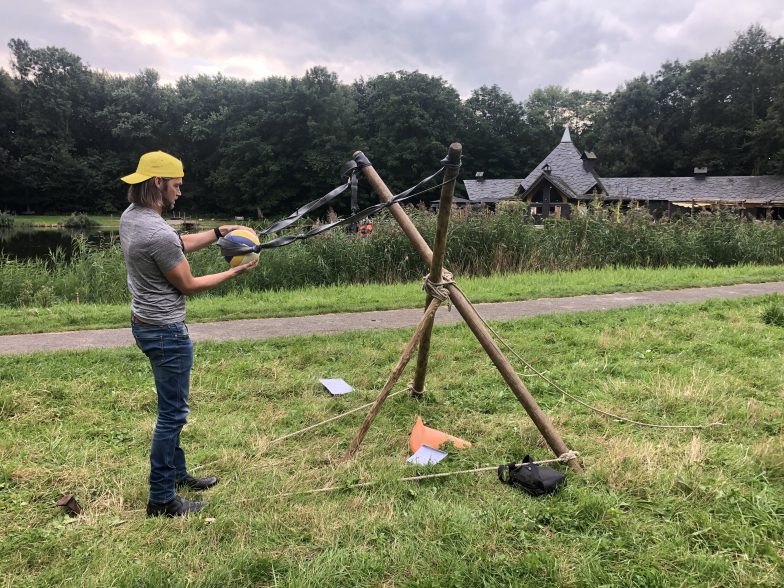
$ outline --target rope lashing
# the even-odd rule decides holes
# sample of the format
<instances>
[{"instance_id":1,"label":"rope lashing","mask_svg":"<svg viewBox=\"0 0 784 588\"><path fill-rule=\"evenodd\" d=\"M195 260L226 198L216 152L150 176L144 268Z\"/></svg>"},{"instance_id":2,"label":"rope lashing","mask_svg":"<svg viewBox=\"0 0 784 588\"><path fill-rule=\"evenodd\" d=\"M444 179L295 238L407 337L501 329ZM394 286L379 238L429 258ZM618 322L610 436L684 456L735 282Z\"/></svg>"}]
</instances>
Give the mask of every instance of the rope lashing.
<instances>
[{"instance_id":1,"label":"rope lashing","mask_svg":"<svg viewBox=\"0 0 784 588\"><path fill-rule=\"evenodd\" d=\"M266 496L265 499L330 492L340 490L346 490L373 486L382 482L380 481L371 481L342 486L330 486L317 489L298 491ZM438 478L471 473L477 473L491 471L497 471L498 466L490 466L471 469L399 478L397 481L405 482L416 481ZM580 454L574 451L570 451L563 454L566 458L560 456L556 458L525 463L540 465L565 462L576 457ZM524 464L513 464L517 467Z\"/></svg>"},{"instance_id":2,"label":"rope lashing","mask_svg":"<svg viewBox=\"0 0 784 588\"><path fill-rule=\"evenodd\" d=\"M424 395L424 389L421 391L417 390L414 386L414 382L410 382L407 386L407 390L411 396L420 396L420 397Z\"/></svg>"},{"instance_id":3,"label":"rope lashing","mask_svg":"<svg viewBox=\"0 0 784 588\"><path fill-rule=\"evenodd\" d=\"M449 292L446 286L454 283L453 276L450 272L443 270L441 281L437 282L430 281L429 276L425 276L422 288L429 296L439 301L440 303L447 302L448 310L451 311L451 302L449 298Z\"/></svg>"},{"instance_id":4,"label":"rope lashing","mask_svg":"<svg viewBox=\"0 0 784 588\"><path fill-rule=\"evenodd\" d=\"M579 456L579 452L571 450L570 450L566 452L565 452L558 456L558 460L565 462L567 462L573 459L575 459Z\"/></svg>"}]
</instances>

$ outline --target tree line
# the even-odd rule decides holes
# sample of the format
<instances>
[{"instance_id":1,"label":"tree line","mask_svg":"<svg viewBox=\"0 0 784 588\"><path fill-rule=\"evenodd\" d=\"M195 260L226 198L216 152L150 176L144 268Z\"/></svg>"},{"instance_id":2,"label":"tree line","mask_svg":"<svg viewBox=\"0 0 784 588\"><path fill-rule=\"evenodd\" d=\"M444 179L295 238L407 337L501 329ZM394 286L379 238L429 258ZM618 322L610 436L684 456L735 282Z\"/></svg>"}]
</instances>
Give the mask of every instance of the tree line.
<instances>
[{"instance_id":1,"label":"tree line","mask_svg":"<svg viewBox=\"0 0 784 588\"><path fill-rule=\"evenodd\" d=\"M287 212L337 186L339 166L358 148L365 152L394 191L404 189L435 170L451 141L464 143L464 178L483 170L485 179L523 177L559 142L564 123L570 125L575 144L598 155L598 171L602 176L690 175L694 166L705 166L715 175L784 174L784 43L755 24L736 37L729 47L687 62L666 61L655 74L638 76L611 93L575 91L555 85L535 90L521 103L497 85L480 87L464 100L446 80L416 71L392 72L345 84L324 67L313 67L301 77L270 77L255 82L218 76L184 76L172 84L162 84L156 70L147 69L127 78L91 69L80 57L60 47L33 48L25 39L11 39L11 72L0 69L0 211L116 213L126 207L125 192L118 178L134 169L140 153L161 148L182 158L186 169L185 196L177 205L183 212L274 217Z\"/></svg>"}]
</instances>

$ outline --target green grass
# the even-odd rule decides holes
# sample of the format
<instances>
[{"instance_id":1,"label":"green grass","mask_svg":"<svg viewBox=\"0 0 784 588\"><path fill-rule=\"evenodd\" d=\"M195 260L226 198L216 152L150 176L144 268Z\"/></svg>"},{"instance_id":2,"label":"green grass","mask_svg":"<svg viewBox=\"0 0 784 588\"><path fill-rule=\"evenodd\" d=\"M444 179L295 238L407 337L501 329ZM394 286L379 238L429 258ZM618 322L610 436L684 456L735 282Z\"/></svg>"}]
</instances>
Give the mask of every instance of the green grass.
<instances>
[{"instance_id":1,"label":"green grass","mask_svg":"<svg viewBox=\"0 0 784 588\"><path fill-rule=\"evenodd\" d=\"M14 215L14 226L18 228L36 225L61 225L63 221L69 217L71 213L66 213L58 215ZM88 214L89 218L97 223L97 227L106 230L119 230L120 213L112 215L100 215ZM206 218L186 217L190 220L204 221L205 226L216 226L216 224L227 222L235 223L236 221L230 221L212 218Z\"/></svg>"},{"instance_id":2,"label":"green grass","mask_svg":"<svg viewBox=\"0 0 784 588\"><path fill-rule=\"evenodd\" d=\"M784 580L784 440L782 411L784 330L763 320L764 312L781 297L758 298L541 317L494 324L516 350L568 390L591 404L635 419L664 424L722 422L725 426L698 431L649 429L613 422L576 405L538 380L526 378L530 389L569 447L580 452L587 474L568 474L568 487L552 497L535 499L499 483L492 471L409 484L396 480L404 475L497 465L530 453L538 459L551 457L533 425L465 326L438 327L434 333L426 396L422 402L400 395L387 401L353 462L340 459L362 419L361 413L275 446L272 439L371 400L384 383L411 331L406 330L197 345L189 424L182 437L192 467L221 476L205 515L179 520L145 519L149 441L155 418L154 390L146 359L134 348L0 357L0 577L4 586L638 586L782 586ZM438 466L423 468L406 465L408 434L417 414L434 427L473 441L472 449L454 451ZM358 482L380 482L369 488L283 498L276 494ZM317 383L321 377L342 377L355 386L355 393L332 399ZM52 505L65 492L74 493L86 512L71 520ZM396 389L403 389L412 365Z\"/></svg>"},{"instance_id":3,"label":"green grass","mask_svg":"<svg viewBox=\"0 0 784 588\"><path fill-rule=\"evenodd\" d=\"M481 277L456 278L468 297L475 303L533 299L537 298L668 289L777 281L782 279L784 271L781 265L764 266L743 265L739 266L709 268L689 267L650 269L634 268L587 269L570 272L532 272ZM193 323L235 319L277 317L343 312L392 309L421 306L424 296L419 281L404 284L381 285L375 284L304 288L292 290L231 293L223 296L205 295L193 298L188 304L188 320ZM128 325L129 312L127 304L84 304L62 303L49 306L0 307L0 335L8 334L121 327ZM46 291L40 290L33 295L40 297Z\"/></svg>"},{"instance_id":4,"label":"green grass","mask_svg":"<svg viewBox=\"0 0 784 588\"><path fill-rule=\"evenodd\" d=\"M17 228L26 226L49 225L58 225L68 218L70 214L62 214L58 215L19 215L15 216L15 225ZM89 214L89 218L97 223L100 228L111 229L117 230L119 227L119 215L95 215Z\"/></svg>"}]
</instances>

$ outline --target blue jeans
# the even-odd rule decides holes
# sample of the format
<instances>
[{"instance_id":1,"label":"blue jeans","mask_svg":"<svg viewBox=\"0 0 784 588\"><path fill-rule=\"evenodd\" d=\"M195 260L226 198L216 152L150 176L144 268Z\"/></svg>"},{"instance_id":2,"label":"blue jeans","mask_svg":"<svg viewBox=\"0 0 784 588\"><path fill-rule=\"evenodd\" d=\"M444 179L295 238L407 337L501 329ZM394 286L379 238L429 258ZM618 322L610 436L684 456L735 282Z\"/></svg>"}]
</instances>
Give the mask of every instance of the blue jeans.
<instances>
[{"instance_id":1,"label":"blue jeans","mask_svg":"<svg viewBox=\"0 0 784 588\"><path fill-rule=\"evenodd\" d=\"M176 481L187 474L185 455L180 446L180 434L189 413L188 399L189 395L190 374L193 363L193 347L184 321L161 326L132 324L132 331L137 345L149 358L153 373L157 392L158 415L153 435L150 457L150 502L164 503L174 498Z\"/></svg>"}]
</instances>

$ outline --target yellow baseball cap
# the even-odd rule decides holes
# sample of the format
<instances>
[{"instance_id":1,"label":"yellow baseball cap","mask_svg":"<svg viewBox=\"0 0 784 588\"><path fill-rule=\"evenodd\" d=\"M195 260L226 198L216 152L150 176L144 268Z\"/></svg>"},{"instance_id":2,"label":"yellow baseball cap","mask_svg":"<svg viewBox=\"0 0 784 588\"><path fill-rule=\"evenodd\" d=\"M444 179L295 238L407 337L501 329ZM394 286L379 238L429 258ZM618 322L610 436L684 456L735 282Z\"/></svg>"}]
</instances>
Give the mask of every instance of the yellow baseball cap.
<instances>
[{"instance_id":1,"label":"yellow baseball cap","mask_svg":"<svg viewBox=\"0 0 784 588\"><path fill-rule=\"evenodd\" d=\"M184 176L184 171L182 162L178 159L162 151L148 152L141 156L136 172L121 178L122 181L129 184L137 184L154 177L179 178Z\"/></svg>"}]
</instances>

